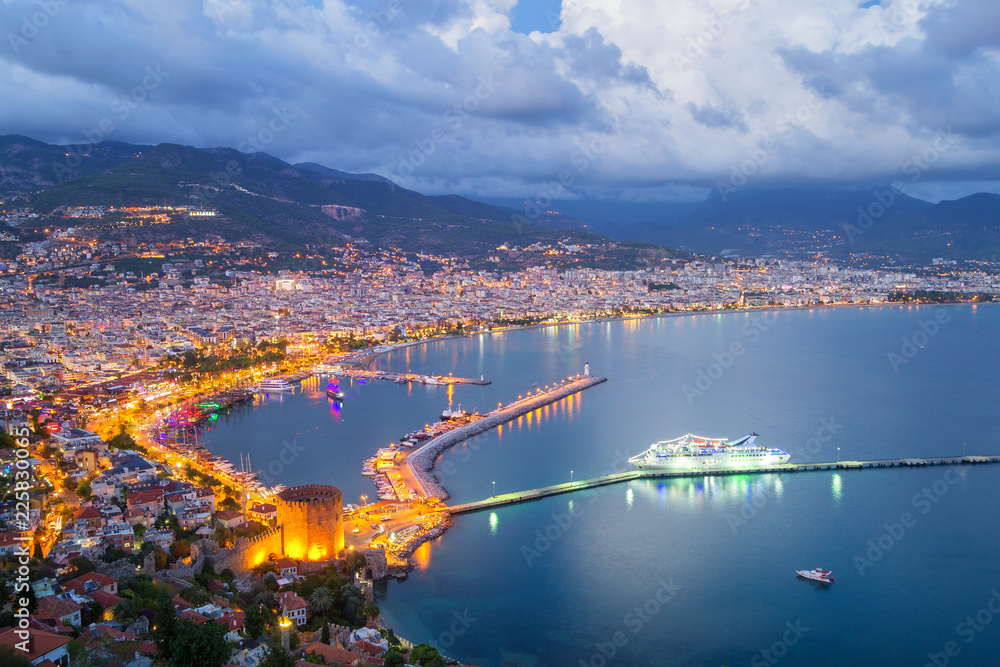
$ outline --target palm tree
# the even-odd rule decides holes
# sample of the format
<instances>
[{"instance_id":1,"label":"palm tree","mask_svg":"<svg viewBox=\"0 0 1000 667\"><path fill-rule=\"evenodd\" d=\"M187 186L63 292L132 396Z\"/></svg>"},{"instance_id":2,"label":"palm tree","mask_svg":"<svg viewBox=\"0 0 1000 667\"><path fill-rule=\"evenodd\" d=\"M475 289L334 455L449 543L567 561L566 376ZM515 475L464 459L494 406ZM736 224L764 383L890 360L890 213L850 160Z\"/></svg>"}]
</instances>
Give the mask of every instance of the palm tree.
<instances>
[{"instance_id":1,"label":"palm tree","mask_svg":"<svg viewBox=\"0 0 1000 667\"><path fill-rule=\"evenodd\" d=\"M310 597L310 602L315 612L324 613L331 609L334 603L334 599L332 594L328 588L324 586L319 586L314 591Z\"/></svg>"},{"instance_id":2,"label":"palm tree","mask_svg":"<svg viewBox=\"0 0 1000 667\"><path fill-rule=\"evenodd\" d=\"M377 604L373 602L368 602L364 605L363 612L369 621L373 621L378 618L380 614L380 610Z\"/></svg>"}]
</instances>

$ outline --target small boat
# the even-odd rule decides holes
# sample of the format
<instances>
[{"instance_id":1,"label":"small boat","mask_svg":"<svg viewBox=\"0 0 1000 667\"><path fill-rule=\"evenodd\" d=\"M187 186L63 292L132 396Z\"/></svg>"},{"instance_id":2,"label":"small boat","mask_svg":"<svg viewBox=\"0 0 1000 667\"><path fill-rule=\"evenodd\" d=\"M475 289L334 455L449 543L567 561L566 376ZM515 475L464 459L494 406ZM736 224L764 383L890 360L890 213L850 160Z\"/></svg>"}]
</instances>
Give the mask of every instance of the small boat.
<instances>
[{"instance_id":1,"label":"small boat","mask_svg":"<svg viewBox=\"0 0 1000 667\"><path fill-rule=\"evenodd\" d=\"M344 397L344 393L340 390L339 385L333 383L326 385L325 390L327 397L331 398L337 401L342 401Z\"/></svg>"},{"instance_id":2,"label":"small boat","mask_svg":"<svg viewBox=\"0 0 1000 667\"><path fill-rule=\"evenodd\" d=\"M795 570L798 577L826 584L831 584L835 582L831 575L831 571L820 568L816 568L810 571L802 570Z\"/></svg>"}]
</instances>

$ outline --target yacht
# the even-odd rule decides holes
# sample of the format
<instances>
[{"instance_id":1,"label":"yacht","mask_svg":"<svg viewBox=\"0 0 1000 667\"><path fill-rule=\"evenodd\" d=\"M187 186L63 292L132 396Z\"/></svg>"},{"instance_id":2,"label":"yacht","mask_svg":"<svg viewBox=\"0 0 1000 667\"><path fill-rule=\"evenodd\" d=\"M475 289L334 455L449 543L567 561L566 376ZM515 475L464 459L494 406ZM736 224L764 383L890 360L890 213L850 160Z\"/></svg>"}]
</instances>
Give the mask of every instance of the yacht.
<instances>
[{"instance_id":1,"label":"yacht","mask_svg":"<svg viewBox=\"0 0 1000 667\"><path fill-rule=\"evenodd\" d=\"M292 385L287 382L287 381L279 379L266 379L268 380L263 380L257 384L257 392L269 392L273 391L277 392L288 391L292 391Z\"/></svg>"},{"instance_id":2,"label":"yacht","mask_svg":"<svg viewBox=\"0 0 1000 667\"><path fill-rule=\"evenodd\" d=\"M795 570L798 577L826 584L831 584L835 582L831 575L831 571L820 568L816 568L810 571L802 570Z\"/></svg>"}]
</instances>

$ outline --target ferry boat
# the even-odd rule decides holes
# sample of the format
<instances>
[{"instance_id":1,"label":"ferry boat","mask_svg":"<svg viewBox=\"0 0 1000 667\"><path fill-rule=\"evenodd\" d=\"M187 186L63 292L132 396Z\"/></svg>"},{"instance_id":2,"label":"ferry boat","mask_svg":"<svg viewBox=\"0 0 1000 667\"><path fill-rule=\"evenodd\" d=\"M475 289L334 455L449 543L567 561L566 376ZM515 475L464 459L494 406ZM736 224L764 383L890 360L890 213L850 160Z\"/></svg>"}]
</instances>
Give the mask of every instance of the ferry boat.
<instances>
[{"instance_id":1,"label":"ferry boat","mask_svg":"<svg viewBox=\"0 0 1000 667\"><path fill-rule=\"evenodd\" d=\"M344 398L344 393L340 389L338 384L334 383L329 383L325 389L327 397L331 398L337 401L342 401Z\"/></svg>"},{"instance_id":2,"label":"ferry boat","mask_svg":"<svg viewBox=\"0 0 1000 667\"><path fill-rule=\"evenodd\" d=\"M287 381L279 379L266 379L268 380L263 380L257 384L257 392L269 392L273 391L277 392L288 391L292 391L292 385L287 382Z\"/></svg>"},{"instance_id":3,"label":"ferry boat","mask_svg":"<svg viewBox=\"0 0 1000 667\"><path fill-rule=\"evenodd\" d=\"M644 452L629 459L629 463L641 469L679 469L684 470L726 468L732 469L765 467L773 465L786 463L790 457L789 453L776 448L767 448L756 443L757 434L753 433L732 442L726 439L700 437L689 433L676 439L657 442Z\"/></svg>"},{"instance_id":4,"label":"ferry boat","mask_svg":"<svg viewBox=\"0 0 1000 667\"><path fill-rule=\"evenodd\" d=\"M820 568L816 568L810 571L802 570L795 570L798 577L826 584L831 584L835 582L831 575L831 571Z\"/></svg>"}]
</instances>

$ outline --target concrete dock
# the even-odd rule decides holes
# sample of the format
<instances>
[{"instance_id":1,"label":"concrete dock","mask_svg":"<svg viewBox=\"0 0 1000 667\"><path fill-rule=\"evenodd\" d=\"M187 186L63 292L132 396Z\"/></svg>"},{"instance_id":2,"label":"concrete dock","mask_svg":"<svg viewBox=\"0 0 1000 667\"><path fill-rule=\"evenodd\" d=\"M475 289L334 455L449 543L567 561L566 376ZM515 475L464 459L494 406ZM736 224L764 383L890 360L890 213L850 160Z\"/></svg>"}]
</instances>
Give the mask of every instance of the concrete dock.
<instances>
[{"instance_id":1,"label":"concrete dock","mask_svg":"<svg viewBox=\"0 0 1000 667\"><path fill-rule=\"evenodd\" d=\"M479 501L450 506L445 509L453 515L535 500L551 496L646 478L671 478L784 473L826 470L858 470L868 468L915 467L945 465L1000 463L1000 456L963 456L959 457L917 458L793 464L789 463L757 468L722 468L703 470L636 470L614 473L594 478L518 492L499 495Z\"/></svg>"},{"instance_id":2,"label":"concrete dock","mask_svg":"<svg viewBox=\"0 0 1000 667\"><path fill-rule=\"evenodd\" d=\"M607 381L607 378L585 375L569 379L547 391L532 394L509 405L491 412L479 419L427 441L424 445L407 456L405 464L410 471L417 495L425 498L432 497L443 500L448 498L448 494L431 474L436 460L445 449L460 443L474 436L502 425L532 411L593 386Z\"/></svg>"}]
</instances>

